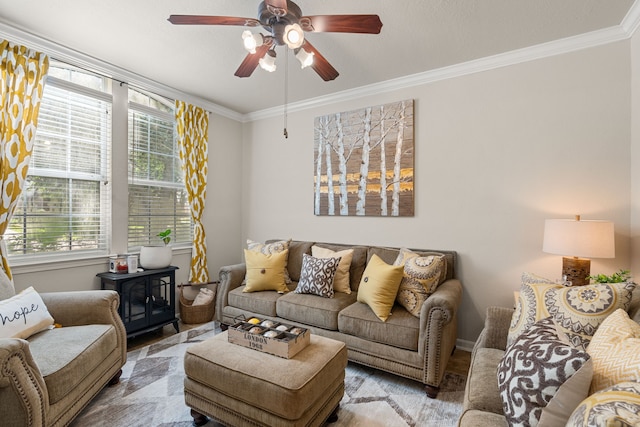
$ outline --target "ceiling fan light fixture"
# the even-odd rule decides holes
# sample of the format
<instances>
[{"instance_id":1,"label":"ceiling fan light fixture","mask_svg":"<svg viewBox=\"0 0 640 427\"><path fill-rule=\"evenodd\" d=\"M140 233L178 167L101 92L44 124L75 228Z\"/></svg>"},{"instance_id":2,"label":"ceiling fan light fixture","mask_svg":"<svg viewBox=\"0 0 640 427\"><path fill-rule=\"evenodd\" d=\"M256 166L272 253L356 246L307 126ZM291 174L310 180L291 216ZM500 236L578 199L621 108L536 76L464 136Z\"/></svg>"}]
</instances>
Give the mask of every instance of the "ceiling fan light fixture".
<instances>
[{"instance_id":1,"label":"ceiling fan light fixture","mask_svg":"<svg viewBox=\"0 0 640 427\"><path fill-rule=\"evenodd\" d=\"M314 53L305 51L303 48L298 48L295 53L295 57L297 58L301 65L302 70L303 69L313 64L314 57Z\"/></svg>"},{"instance_id":2,"label":"ceiling fan light fixture","mask_svg":"<svg viewBox=\"0 0 640 427\"><path fill-rule=\"evenodd\" d=\"M304 34L301 27L298 23L294 23L286 26L284 32L284 36L283 38L286 45L291 49L296 49L302 46L304 39Z\"/></svg>"},{"instance_id":3,"label":"ceiling fan light fixture","mask_svg":"<svg viewBox=\"0 0 640 427\"><path fill-rule=\"evenodd\" d=\"M269 50L264 56L264 57L259 60L259 64L261 68L269 72L273 72L276 70L276 66L275 61L276 55L275 51L271 50Z\"/></svg>"},{"instance_id":4,"label":"ceiling fan light fixture","mask_svg":"<svg viewBox=\"0 0 640 427\"><path fill-rule=\"evenodd\" d=\"M261 33L255 34L251 33L249 30L245 30L242 34L242 36L244 47L248 52L252 54L256 53L256 48L264 44L264 38Z\"/></svg>"}]
</instances>

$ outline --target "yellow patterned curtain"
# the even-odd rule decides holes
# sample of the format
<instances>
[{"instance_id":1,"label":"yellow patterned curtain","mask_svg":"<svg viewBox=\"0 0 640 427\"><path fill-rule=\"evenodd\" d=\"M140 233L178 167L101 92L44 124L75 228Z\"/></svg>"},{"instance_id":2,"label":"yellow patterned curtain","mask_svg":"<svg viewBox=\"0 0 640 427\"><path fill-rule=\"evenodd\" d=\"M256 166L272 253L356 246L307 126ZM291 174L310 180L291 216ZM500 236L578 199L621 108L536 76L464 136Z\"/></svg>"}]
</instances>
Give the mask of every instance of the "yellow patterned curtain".
<instances>
[{"instance_id":1,"label":"yellow patterned curtain","mask_svg":"<svg viewBox=\"0 0 640 427\"><path fill-rule=\"evenodd\" d=\"M201 221L205 205L208 163L208 113L201 108L176 100L176 123L181 163L185 178L185 184L188 194L192 218L194 222L194 238L189 281L195 283L209 282L206 253L205 229Z\"/></svg>"},{"instance_id":2,"label":"yellow patterned curtain","mask_svg":"<svg viewBox=\"0 0 640 427\"><path fill-rule=\"evenodd\" d=\"M20 196L26 178L36 132L38 114L44 87L44 78L48 72L49 61L46 55L9 42L5 40L0 40L1 65L0 90L0 188L1 192L0 207L0 255L3 269L11 280L12 276L8 263L6 247L3 237Z\"/></svg>"}]
</instances>

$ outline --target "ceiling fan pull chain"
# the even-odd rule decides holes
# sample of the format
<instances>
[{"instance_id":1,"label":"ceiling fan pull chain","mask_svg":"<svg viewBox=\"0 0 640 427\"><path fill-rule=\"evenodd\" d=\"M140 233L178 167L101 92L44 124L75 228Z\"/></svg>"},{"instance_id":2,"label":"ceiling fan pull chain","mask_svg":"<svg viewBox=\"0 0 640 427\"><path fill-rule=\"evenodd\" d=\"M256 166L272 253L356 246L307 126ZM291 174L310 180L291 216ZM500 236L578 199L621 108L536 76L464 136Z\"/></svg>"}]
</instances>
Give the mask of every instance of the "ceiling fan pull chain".
<instances>
[{"instance_id":1,"label":"ceiling fan pull chain","mask_svg":"<svg viewBox=\"0 0 640 427\"><path fill-rule=\"evenodd\" d=\"M285 139L288 139L287 122L287 114L288 92L288 72L289 68L288 63L289 53L286 49L285 56L285 77L284 100L284 132L283 132Z\"/></svg>"}]
</instances>

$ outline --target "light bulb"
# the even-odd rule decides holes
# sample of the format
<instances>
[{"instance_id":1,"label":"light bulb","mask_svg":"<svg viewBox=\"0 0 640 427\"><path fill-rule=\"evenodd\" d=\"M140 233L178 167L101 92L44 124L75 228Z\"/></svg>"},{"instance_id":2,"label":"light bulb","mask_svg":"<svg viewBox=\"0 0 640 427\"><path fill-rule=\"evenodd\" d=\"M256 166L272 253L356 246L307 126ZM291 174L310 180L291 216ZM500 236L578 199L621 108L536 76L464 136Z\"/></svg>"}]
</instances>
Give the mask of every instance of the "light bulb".
<instances>
[{"instance_id":1,"label":"light bulb","mask_svg":"<svg viewBox=\"0 0 640 427\"><path fill-rule=\"evenodd\" d=\"M270 50L269 50L265 56L259 60L259 64L261 68L269 72L273 72L276 70L275 57L276 56L274 51Z\"/></svg>"},{"instance_id":2,"label":"light bulb","mask_svg":"<svg viewBox=\"0 0 640 427\"><path fill-rule=\"evenodd\" d=\"M256 48L262 45L264 41L262 34L252 34L250 31L246 30L242 33L242 36L244 47L248 52L252 54L256 53Z\"/></svg>"},{"instance_id":3,"label":"light bulb","mask_svg":"<svg viewBox=\"0 0 640 427\"><path fill-rule=\"evenodd\" d=\"M303 44L304 40L304 35L302 30L299 24L295 23L296 24L286 25L284 32L284 41L287 46L291 49L297 49Z\"/></svg>"},{"instance_id":4,"label":"light bulb","mask_svg":"<svg viewBox=\"0 0 640 427\"><path fill-rule=\"evenodd\" d=\"M299 61L301 64L301 68L303 69L313 64L314 57L314 53L312 52L310 53L301 48L299 48L295 54L295 56Z\"/></svg>"}]
</instances>

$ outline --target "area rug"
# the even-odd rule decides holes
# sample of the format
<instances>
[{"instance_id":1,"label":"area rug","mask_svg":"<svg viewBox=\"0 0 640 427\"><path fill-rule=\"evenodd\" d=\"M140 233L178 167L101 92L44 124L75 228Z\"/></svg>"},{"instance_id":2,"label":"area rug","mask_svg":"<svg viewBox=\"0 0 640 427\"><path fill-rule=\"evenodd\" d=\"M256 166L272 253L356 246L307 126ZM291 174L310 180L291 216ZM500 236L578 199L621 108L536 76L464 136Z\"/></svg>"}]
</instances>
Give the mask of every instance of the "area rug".
<instances>
[{"instance_id":1,"label":"area rug","mask_svg":"<svg viewBox=\"0 0 640 427\"><path fill-rule=\"evenodd\" d=\"M189 408L184 404L183 387L184 370L183 359L186 348L190 345L214 336L221 332L218 322L211 322L166 338L158 342L128 353L120 383L115 386L105 388L76 419L70 426L75 427L124 427L141 426L166 427L170 426L183 427L193 426ZM338 421L327 426L334 427L358 426L365 427L397 427L411 426L438 427L455 426L462 411L462 403L466 378L453 373L446 373L437 399L429 399L420 383L349 362L346 370L345 391L338 414ZM210 420L206 427L220 427L218 423Z\"/></svg>"}]
</instances>

